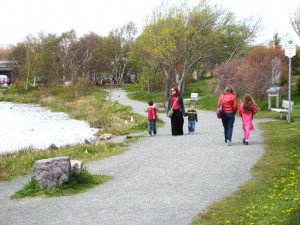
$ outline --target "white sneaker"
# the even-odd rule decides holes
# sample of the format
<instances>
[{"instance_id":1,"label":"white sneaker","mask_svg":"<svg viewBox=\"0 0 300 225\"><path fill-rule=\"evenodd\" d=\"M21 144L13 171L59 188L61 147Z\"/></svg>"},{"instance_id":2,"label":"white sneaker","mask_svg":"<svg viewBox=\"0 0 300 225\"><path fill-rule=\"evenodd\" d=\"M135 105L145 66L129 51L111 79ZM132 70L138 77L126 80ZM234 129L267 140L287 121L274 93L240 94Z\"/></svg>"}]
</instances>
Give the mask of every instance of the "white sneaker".
<instances>
[{"instance_id":1,"label":"white sneaker","mask_svg":"<svg viewBox=\"0 0 300 225\"><path fill-rule=\"evenodd\" d=\"M228 139L226 142L227 146L230 146L230 141Z\"/></svg>"}]
</instances>

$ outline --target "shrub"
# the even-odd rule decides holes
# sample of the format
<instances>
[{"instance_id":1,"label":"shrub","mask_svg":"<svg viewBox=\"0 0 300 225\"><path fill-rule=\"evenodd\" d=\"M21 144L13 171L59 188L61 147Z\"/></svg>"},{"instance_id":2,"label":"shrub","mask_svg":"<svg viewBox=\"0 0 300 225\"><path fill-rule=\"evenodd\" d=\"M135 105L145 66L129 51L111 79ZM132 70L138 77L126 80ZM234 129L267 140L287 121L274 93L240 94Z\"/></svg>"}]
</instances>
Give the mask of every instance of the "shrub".
<instances>
[{"instance_id":1,"label":"shrub","mask_svg":"<svg viewBox=\"0 0 300 225\"><path fill-rule=\"evenodd\" d=\"M297 82L296 86L297 88L297 95L300 95L300 78Z\"/></svg>"},{"instance_id":2,"label":"shrub","mask_svg":"<svg viewBox=\"0 0 300 225\"><path fill-rule=\"evenodd\" d=\"M248 93L255 97L256 100L263 101L267 96L266 89L277 84L282 86L286 85L287 81L287 64L283 62L285 62L285 58L283 50L280 48L272 47L266 48L268 47L259 46L251 51L247 56L242 58L231 61L229 64L223 64L218 67L213 72L218 75L220 81L219 86L220 90L224 90L225 85L231 84L235 89L238 95L242 96L246 93Z\"/></svg>"}]
</instances>

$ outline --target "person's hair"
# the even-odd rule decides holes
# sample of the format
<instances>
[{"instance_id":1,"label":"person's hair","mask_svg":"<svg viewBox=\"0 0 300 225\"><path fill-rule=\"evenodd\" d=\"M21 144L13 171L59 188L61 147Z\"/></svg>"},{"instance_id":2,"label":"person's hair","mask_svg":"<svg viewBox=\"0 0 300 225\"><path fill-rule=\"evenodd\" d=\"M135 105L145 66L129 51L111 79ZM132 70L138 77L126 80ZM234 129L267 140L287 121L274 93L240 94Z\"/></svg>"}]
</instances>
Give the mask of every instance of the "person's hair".
<instances>
[{"instance_id":1,"label":"person's hair","mask_svg":"<svg viewBox=\"0 0 300 225\"><path fill-rule=\"evenodd\" d=\"M251 110L253 104L256 104L251 95L250 94L246 94L243 98L243 109L245 113L249 113L253 112Z\"/></svg>"},{"instance_id":2,"label":"person's hair","mask_svg":"<svg viewBox=\"0 0 300 225\"><path fill-rule=\"evenodd\" d=\"M232 86L231 85L227 85L229 86L226 86L224 92L229 92L233 94L234 94L234 90Z\"/></svg>"},{"instance_id":3,"label":"person's hair","mask_svg":"<svg viewBox=\"0 0 300 225\"><path fill-rule=\"evenodd\" d=\"M177 97L180 96L180 93L177 87L175 86L171 89L174 89L175 93L174 95Z\"/></svg>"},{"instance_id":4,"label":"person's hair","mask_svg":"<svg viewBox=\"0 0 300 225\"><path fill-rule=\"evenodd\" d=\"M149 106L152 106L153 105L153 101L151 100L149 100L148 103Z\"/></svg>"}]
</instances>

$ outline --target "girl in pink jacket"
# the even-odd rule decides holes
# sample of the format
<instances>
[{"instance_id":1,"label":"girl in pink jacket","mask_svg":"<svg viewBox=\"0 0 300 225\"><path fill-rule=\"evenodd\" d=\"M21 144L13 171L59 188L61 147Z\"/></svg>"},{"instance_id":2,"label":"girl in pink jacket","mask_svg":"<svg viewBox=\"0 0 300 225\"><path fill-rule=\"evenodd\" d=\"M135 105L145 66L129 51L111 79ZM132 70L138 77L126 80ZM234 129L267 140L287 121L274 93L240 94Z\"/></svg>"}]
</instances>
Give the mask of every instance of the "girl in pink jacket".
<instances>
[{"instance_id":1,"label":"girl in pink jacket","mask_svg":"<svg viewBox=\"0 0 300 225\"><path fill-rule=\"evenodd\" d=\"M257 113L258 109L258 107L251 96L252 95L246 94L243 99L243 101L239 108L239 113L242 119L243 123L243 129L244 133L243 142L245 145L248 145L249 138L250 132L254 130L254 126L252 121L253 119L253 115L255 115Z\"/></svg>"}]
</instances>

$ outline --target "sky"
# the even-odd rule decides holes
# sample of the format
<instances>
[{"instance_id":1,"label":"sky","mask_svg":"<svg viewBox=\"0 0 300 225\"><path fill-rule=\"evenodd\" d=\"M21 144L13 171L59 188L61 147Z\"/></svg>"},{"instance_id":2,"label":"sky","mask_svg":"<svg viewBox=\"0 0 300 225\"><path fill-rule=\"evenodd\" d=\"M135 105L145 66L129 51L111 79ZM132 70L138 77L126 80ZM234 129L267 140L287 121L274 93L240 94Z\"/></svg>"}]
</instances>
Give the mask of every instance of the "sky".
<instances>
[{"instance_id":1,"label":"sky","mask_svg":"<svg viewBox=\"0 0 300 225\"><path fill-rule=\"evenodd\" d=\"M37 37L40 32L46 35L50 33L60 35L64 32L74 29L78 37L93 32L102 36L107 36L112 29L121 27L131 21L135 22L140 32L145 24L147 16L150 16L152 11L159 6L162 0L77 0L4 0L0 2L1 12L0 47L12 44L14 45L25 40L26 36L30 34ZM300 6L300 0L208 0L209 3L218 5L233 12L240 20L250 16L257 16L262 18L262 24L264 28L257 42L265 42L273 37L276 31L282 36L290 36L299 47L300 40L289 23L289 13L293 10ZM173 4L180 4L185 0L168 0ZM200 1L197 0L187 0L192 6Z\"/></svg>"}]
</instances>

